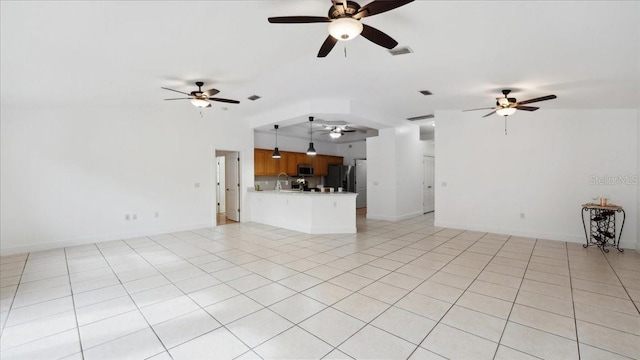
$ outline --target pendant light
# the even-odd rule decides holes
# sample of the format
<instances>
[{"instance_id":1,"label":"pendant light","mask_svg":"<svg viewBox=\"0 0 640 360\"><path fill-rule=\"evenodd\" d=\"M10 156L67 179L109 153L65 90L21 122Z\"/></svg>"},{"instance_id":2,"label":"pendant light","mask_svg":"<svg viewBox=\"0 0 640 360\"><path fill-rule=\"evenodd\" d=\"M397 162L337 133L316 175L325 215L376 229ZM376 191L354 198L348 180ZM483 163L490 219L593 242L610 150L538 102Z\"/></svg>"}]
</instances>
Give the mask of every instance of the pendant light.
<instances>
[{"instance_id":1,"label":"pendant light","mask_svg":"<svg viewBox=\"0 0 640 360\"><path fill-rule=\"evenodd\" d=\"M311 116L309 117L310 131L310 140L309 147L306 153L307 155L314 156L317 154L315 149L314 146L312 138L312 123L314 118Z\"/></svg>"},{"instance_id":2,"label":"pendant light","mask_svg":"<svg viewBox=\"0 0 640 360\"><path fill-rule=\"evenodd\" d=\"M280 125L274 125L274 126L276 133L276 145L274 151L272 155L272 158L276 159L280 159L281 157L281 155L278 148L277 138L277 134L279 126Z\"/></svg>"}]
</instances>

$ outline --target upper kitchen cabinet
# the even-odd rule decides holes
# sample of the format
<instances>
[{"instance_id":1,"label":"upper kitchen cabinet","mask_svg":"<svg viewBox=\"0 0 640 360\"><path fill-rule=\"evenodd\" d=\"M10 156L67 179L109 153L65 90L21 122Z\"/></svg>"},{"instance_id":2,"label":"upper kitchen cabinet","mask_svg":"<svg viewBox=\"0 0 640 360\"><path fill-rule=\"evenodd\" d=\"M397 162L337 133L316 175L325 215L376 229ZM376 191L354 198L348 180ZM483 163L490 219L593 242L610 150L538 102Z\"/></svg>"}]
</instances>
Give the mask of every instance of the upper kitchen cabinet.
<instances>
[{"instance_id":1,"label":"upper kitchen cabinet","mask_svg":"<svg viewBox=\"0 0 640 360\"><path fill-rule=\"evenodd\" d=\"M275 175L279 174L280 164L282 159L272 159L273 150L261 149L254 149L254 173L256 176Z\"/></svg>"},{"instance_id":2,"label":"upper kitchen cabinet","mask_svg":"<svg viewBox=\"0 0 640 360\"><path fill-rule=\"evenodd\" d=\"M305 153L292 152L284 151L280 151L281 155L281 159L272 159L273 150L267 149L254 149L254 170L255 176L276 176L283 171L289 176L297 176L297 166L301 164L314 166L314 176L326 176L328 173L328 165L342 165L343 161L343 157L323 155L310 156Z\"/></svg>"}]
</instances>

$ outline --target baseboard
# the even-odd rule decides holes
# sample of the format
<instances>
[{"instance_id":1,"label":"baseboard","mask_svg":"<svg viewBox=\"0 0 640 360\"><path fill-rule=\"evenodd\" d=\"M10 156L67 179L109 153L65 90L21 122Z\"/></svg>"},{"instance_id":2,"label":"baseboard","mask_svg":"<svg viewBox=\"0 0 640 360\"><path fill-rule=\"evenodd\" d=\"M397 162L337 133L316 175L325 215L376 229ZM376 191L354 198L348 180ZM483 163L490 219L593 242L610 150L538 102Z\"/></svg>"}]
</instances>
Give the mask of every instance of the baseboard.
<instances>
[{"instance_id":1,"label":"baseboard","mask_svg":"<svg viewBox=\"0 0 640 360\"><path fill-rule=\"evenodd\" d=\"M586 242L584 233L578 234L557 234L538 232L525 231L518 229L496 227L462 224L438 221L434 221L434 226L472 231L484 232L500 234L504 234L547 240L562 241L576 243L584 243ZM637 244L636 244L631 240L622 239L620 243L620 248L631 249L636 249Z\"/></svg>"},{"instance_id":2,"label":"baseboard","mask_svg":"<svg viewBox=\"0 0 640 360\"><path fill-rule=\"evenodd\" d=\"M50 242L44 242L22 246L9 247L0 249L0 254L4 256L23 253L50 250L52 249L84 245L109 241L129 239L132 238L150 236L169 233L194 230L210 227L212 227L211 223L195 224L173 227L169 227L157 229L150 229L134 231L124 233L104 234Z\"/></svg>"},{"instance_id":3,"label":"baseboard","mask_svg":"<svg viewBox=\"0 0 640 360\"><path fill-rule=\"evenodd\" d=\"M400 221L412 218L418 216L423 215L423 212L424 211L420 210L415 212L396 216L380 215L367 213L366 216L367 219L377 220L396 221Z\"/></svg>"}]
</instances>

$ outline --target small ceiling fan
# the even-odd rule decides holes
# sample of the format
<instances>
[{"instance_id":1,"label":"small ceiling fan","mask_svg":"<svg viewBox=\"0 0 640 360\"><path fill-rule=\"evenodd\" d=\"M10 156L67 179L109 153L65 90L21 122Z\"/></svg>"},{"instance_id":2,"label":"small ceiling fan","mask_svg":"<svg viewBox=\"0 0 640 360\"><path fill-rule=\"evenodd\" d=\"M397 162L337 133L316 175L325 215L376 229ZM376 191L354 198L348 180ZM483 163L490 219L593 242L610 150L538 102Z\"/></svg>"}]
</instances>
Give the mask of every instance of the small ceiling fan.
<instances>
[{"instance_id":1,"label":"small ceiling fan","mask_svg":"<svg viewBox=\"0 0 640 360\"><path fill-rule=\"evenodd\" d=\"M347 133L350 133L357 132L357 130L348 128L349 127L345 125L341 126L329 126L325 125L325 129L326 131L320 134L329 134L330 137L336 139Z\"/></svg>"},{"instance_id":2,"label":"small ceiling fan","mask_svg":"<svg viewBox=\"0 0 640 360\"><path fill-rule=\"evenodd\" d=\"M302 23L329 23L328 30L330 35L326 39L318 52L317 57L326 57L337 43L337 41L347 41L361 35L370 41L380 46L390 49L394 48L399 43L383 32L365 24L360 21L362 18L379 14L403 6L415 0L375 0L362 7L354 1L332 0L332 5L329 9L328 13L328 17L312 16L294 16L272 17L268 18L269 23L283 23L287 24Z\"/></svg>"},{"instance_id":3,"label":"small ceiling fan","mask_svg":"<svg viewBox=\"0 0 640 360\"><path fill-rule=\"evenodd\" d=\"M212 88L206 91L202 91L203 82L199 81L194 84L198 86L198 90L190 93L186 93L181 91L168 88L164 87L160 87L163 89L183 94L189 97L163 99L166 100L182 100L189 99L193 105L199 108L211 107L210 101L214 101L235 104L239 104L240 101L221 98L211 97L211 96L215 95L221 91Z\"/></svg>"},{"instance_id":4,"label":"small ceiling fan","mask_svg":"<svg viewBox=\"0 0 640 360\"><path fill-rule=\"evenodd\" d=\"M523 105L548 100L556 99L557 95L549 95L518 102L515 97L508 97L511 92L511 90L506 89L502 91L503 97L496 98L496 106L488 108L480 108L463 110L464 112L468 111L485 110L492 109L492 111L482 117L487 117L495 113L496 114L504 117L505 123L505 136L507 133L507 129L506 118L516 112L516 110L531 111L536 111L540 107L528 106Z\"/></svg>"},{"instance_id":5,"label":"small ceiling fan","mask_svg":"<svg viewBox=\"0 0 640 360\"><path fill-rule=\"evenodd\" d=\"M558 98L556 95L549 95L532 99L522 101L518 102L515 97L507 97L511 92L511 90L506 89L502 91L503 97L496 98L496 107L480 108L463 110L464 112L468 111L485 110L493 109L494 110L482 117L487 117L495 113L501 116L509 116L513 114L518 110L529 111L534 111L539 109L539 107L527 106L522 105Z\"/></svg>"}]
</instances>

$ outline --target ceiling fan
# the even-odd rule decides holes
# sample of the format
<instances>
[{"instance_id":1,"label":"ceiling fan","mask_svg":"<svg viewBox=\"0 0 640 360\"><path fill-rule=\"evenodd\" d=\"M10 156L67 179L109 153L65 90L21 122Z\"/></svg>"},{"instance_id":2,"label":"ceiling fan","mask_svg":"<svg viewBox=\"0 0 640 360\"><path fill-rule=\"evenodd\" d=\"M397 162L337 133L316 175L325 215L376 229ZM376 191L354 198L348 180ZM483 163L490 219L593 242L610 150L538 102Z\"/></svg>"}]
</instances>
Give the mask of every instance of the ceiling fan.
<instances>
[{"instance_id":1,"label":"ceiling fan","mask_svg":"<svg viewBox=\"0 0 640 360\"><path fill-rule=\"evenodd\" d=\"M221 91L212 88L206 91L202 91L203 82L199 81L194 84L198 86L198 90L190 93L186 93L181 91L163 87L160 87L163 89L183 94L189 97L178 98L174 98L164 99L165 100L182 100L186 99L190 100L193 105L199 108L211 107L210 101L214 101L235 104L239 104L240 101L221 98L211 97L211 96L215 95Z\"/></svg>"},{"instance_id":2,"label":"ceiling fan","mask_svg":"<svg viewBox=\"0 0 640 360\"><path fill-rule=\"evenodd\" d=\"M496 98L496 107L480 108L463 110L464 112L468 111L485 110L492 109L492 111L482 117L487 117L495 113L496 114L504 117L505 121L505 135L507 134L506 119L509 116L514 114L516 110L531 111L535 111L539 109L539 107L529 106L523 106L526 104L549 100L557 98L557 95L549 95L518 102L515 97L508 97L511 92L511 90L506 89L502 91L503 97Z\"/></svg>"},{"instance_id":3,"label":"ceiling fan","mask_svg":"<svg viewBox=\"0 0 640 360\"><path fill-rule=\"evenodd\" d=\"M343 134L357 132L357 130L348 128L346 125L342 126L326 126L325 124L325 130L327 131L320 134L329 134L330 137L334 139L340 138Z\"/></svg>"},{"instance_id":4,"label":"ceiling fan","mask_svg":"<svg viewBox=\"0 0 640 360\"><path fill-rule=\"evenodd\" d=\"M361 7L358 3L351 1L332 0L332 5L329 9L328 13L328 17L312 16L294 16L272 17L268 18L269 23L321 23L325 22L329 23L328 30L330 35L326 39L318 52L317 57L326 57L338 41L347 41L361 35L372 42L388 49L394 48L399 43L383 32L365 24L360 21L364 17L376 15L399 7L407 4L415 0L375 0Z\"/></svg>"},{"instance_id":5,"label":"ceiling fan","mask_svg":"<svg viewBox=\"0 0 640 360\"><path fill-rule=\"evenodd\" d=\"M503 97L496 98L496 107L481 108L462 110L465 111L471 111L492 109L492 111L482 117L487 117L495 113L501 116L509 116L513 114L518 110L529 111L534 111L539 109L539 107L527 106L522 105L558 98L556 95L549 95L532 99L522 101L518 102L515 97L507 97L511 92L511 90L506 89L502 91Z\"/></svg>"}]
</instances>

